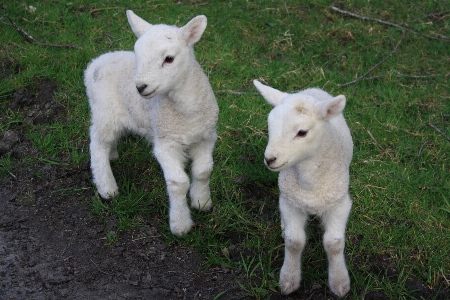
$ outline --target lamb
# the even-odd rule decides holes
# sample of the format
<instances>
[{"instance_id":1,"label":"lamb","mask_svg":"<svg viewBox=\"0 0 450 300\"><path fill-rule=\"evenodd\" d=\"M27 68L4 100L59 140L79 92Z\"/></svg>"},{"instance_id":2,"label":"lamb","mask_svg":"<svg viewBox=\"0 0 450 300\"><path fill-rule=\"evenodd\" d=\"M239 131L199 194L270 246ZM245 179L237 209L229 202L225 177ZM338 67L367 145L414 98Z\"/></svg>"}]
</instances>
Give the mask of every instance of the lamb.
<instances>
[{"instance_id":1,"label":"lamb","mask_svg":"<svg viewBox=\"0 0 450 300\"><path fill-rule=\"evenodd\" d=\"M217 137L216 130L219 109L214 94L207 78L196 59L194 53L193 46L201 37L207 25L207 18L201 15L194 18L181 28L162 24L152 25L128 10L126 14L132 30L138 38L134 46L134 51L120 51L103 54L90 63L84 73L84 81L91 111L90 142L91 167L94 181L99 194L103 199L118 196L118 187L109 162L118 158L117 143L120 137L127 133L138 134L153 144L153 152L163 171L170 203L169 218L171 232L176 235L182 235L188 232L193 225L186 197L188 189L192 207L207 212L212 206L209 184L213 163L212 154ZM189 158L191 162L192 185L184 169Z\"/></svg>"},{"instance_id":2,"label":"lamb","mask_svg":"<svg viewBox=\"0 0 450 300\"><path fill-rule=\"evenodd\" d=\"M306 241L305 224L309 215L314 214L321 217L324 230L323 244L328 258L329 285L332 292L340 298L350 291L350 280L344 257L345 230L352 203L349 194L349 166L352 159L353 144L350 132L342 113L346 103L344 94L334 97L319 88L310 88L294 94L288 94L262 84L254 79L254 84L259 92L268 103L274 106L268 117L268 128L269 140L264 155L264 162L271 171L280 171L278 180L280 193L279 204L280 209L282 234L285 241L285 258L280 273L279 285L282 293L288 294L299 288L301 277L301 255Z\"/></svg>"}]
</instances>

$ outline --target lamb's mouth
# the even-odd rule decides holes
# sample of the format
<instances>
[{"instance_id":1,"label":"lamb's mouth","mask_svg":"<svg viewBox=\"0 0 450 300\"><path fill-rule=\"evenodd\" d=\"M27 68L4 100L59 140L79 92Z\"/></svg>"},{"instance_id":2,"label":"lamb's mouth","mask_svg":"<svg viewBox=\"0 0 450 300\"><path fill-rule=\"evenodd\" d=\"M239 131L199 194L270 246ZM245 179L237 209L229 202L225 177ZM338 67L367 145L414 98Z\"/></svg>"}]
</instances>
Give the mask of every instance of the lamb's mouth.
<instances>
[{"instance_id":1,"label":"lamb's mouth","mask_svg":"<svg viewBox=\"0 0 450 300\"><path fill-rule=\"evenodd\" d=\"M156 87L152 92L145 94L141 94L141 96L145 98L150 98L154 93L155 95L156 89Z\"/></svg>"},{"instance_id":2,"label":"lamb's mouth","mask_svg":"<svg viewBox=\"0 0 450 300\"><path fill-rule=\"evenodd\" d=\"M289 162L286 162L281 165L279 166L266 166L272 171L279 171L285 168L288 163Z\"/></svg>"}]
</instances>

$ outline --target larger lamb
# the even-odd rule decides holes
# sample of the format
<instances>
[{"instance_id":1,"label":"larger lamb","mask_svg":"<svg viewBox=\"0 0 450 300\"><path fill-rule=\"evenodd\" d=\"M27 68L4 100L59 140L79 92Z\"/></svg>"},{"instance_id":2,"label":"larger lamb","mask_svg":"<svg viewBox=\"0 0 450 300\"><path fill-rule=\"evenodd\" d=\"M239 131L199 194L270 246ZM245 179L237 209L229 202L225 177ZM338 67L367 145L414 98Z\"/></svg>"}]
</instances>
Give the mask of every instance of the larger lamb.
<instances>
[{"instance_id":1,"label":"larger lamb","mask_svg":"<svg viewBox=\"0 0 450 300\"><path fill-rule=\"evenodd\" d=\"M127 133L134 133L142 136L153 144L153 152L163 171L169 197L170 207L169 215L171 232L176 235L182 235L188 232L193 225L186 195L190 188L191 206L201 210L209 210L212 206L209 185L213 162L212 153L217 138L216 125L218 118L218 107L214 94L207 78L195 58L193 46L201 37L207 25L206 16L197 16L181 28L162 24L152 25L128 10L126 13L133 32L138 37L133 51L119 51L104 54L92 61L85 71L84 80L91 110L90 144L91 166L94 182L101 197L106 198L118 196L118 187L110 165L110 160L118 158L117 143L120 137ZM192 162L192 185L184 169L189 158Z\"/></svg>"},{"instance_id":2,"label":"larger lamb","mask_svg":"<svg viewBox=\"0 0 450 300\"><path fill-rule=\"evenodd\" d=\"M352 204L349 194L349 168L353 152L353 144L350 131L342 114L347 99L342 95L334 97L321 89L313 88L292 94L285 93L265 85L255 80L253 84L270 105L275 106L268 116L269 140L264 155L264 162L271 171L279 171L279 185L280 193L279 204L281 216L281 225L285 242L285 259L281 270L279 283L282 293L288 294L299 288L301 277L301 254L306 243L305 224L310 214L320 215L325 230L323 242L328 258L329 285L332 292L341 298L350 290L350 281L344 257L345 229Z\"/></svg>"}]
</instances>

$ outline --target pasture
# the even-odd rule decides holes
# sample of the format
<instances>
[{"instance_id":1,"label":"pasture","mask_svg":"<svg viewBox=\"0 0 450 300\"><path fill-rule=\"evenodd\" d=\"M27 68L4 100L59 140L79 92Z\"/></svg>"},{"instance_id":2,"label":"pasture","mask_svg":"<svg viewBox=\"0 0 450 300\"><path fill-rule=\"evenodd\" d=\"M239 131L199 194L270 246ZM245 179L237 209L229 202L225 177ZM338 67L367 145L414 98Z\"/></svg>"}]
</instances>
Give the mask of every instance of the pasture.
<instances>
[{"instance_id":1,"label":"pasture","mask_svg":"<svg viewBox=\"0 0 450 300\"><path fill-rule=\"evenodd\" d=\"M345 254L351 280L351 290L345 299L444 299L450 296L450 22L450 1L331 1L215 1L146 1L108 0L94 4L84 0L63 1L37 0L33 3L12 1L2 4L0 15L0 193L2 206L15 205L16 209L6 208L0 220L0 232L14 232L21 209L23 219L40 218L39 224L67 241L60 228L73 221L75 231L77 222L45 202L82 212L99 230L93 233L103 254L131 243L145 243L138 247L153 247L157 240L168 256L181 252L199 253L197 272L205 283L215 270L227 278L208 298L227 299L227 295L264 299L279 298L278 279L284 251L278 207L277 174L264 167L263 155L267 142L267 116L271 108L257 92L252 83L256 79L279 90L295 92L310 87L319 87L334 95L344 94L348 99L344 113L354 141L354 153L350 171L350 194L354 204L347 227ZM202 14L208 18L208 26L195 48L196 57L209 79L220 109L211 186L213 209L209 214L191 210L195 226L185 237L171 235L168 224L168 199L161 169L144 139L134 136L125 137L119 144L119 159L111 164L119 186L119 197L106 201L97 196L89 168L89 107L83 83L83 71L92 59L107 51L132 50L135 40L126 18L125 9L130 9L150 23L182 26L195 16ZM287 299L328 299L332 297L327 287L326 257L322 244L322 230L316 218L311 218L307 228L308 240L304 253L301 288ZM152 281L146 286L141 274L131 286L129 291L165 285L161 281ZM0 287L0 292L20 298L11 278ZM5 242L0 234L0 262L16 246ZM154 280L159 273L145 268L151 259L136 264L140 274L149 271ZM96 259L92 273L113 273ZM171 291L170 298L183 298L183 292ZM0 274L10 274L5 263L0 265ZM79 278L75 271L63 286ZM139 259L136 252L126 260ZM48 221L59 213L58 222ZM226 285L235 282L233 290Z\"/></svg>"}]
</instances>

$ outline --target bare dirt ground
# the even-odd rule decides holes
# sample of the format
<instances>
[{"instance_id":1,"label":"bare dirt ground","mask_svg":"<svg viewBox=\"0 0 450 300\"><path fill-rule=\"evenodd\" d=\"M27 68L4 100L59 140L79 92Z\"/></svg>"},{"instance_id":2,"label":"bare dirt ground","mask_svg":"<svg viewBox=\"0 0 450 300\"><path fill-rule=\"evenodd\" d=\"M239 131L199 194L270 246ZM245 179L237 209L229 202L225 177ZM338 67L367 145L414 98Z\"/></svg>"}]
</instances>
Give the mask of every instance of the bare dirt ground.
<instances>
[{"instance_id":1,"label":"bare dirt ground","mask_svg":"<svg viewBox=\"0 0 450 300\"><path fill-rule=\"evenodd\" d=\"M238 285L237 281L242 272L238 270L232 270L219 266L203 269L204 261L200 253L179 243L166 244L156 225L148 224L148 230L136 229L122 235L117 243L111 245L106 242L105 236L114 221L102 223L93 216L87 200L94 196L88 163L77 167L68 167L68 157L60 157L58 165L50 163L54 158L44 157L23 134L24 127L53 122L65 115L65 109L52 99L57 87L53 81L38 79L33 86L15 91L6 105L11 109L24 111L25 122L0 136L0 155L10 155L16 166L0 183L0 299L213 299L221 293L225 292L221 299L250 299ZM273 293L270 299L333 299L326 286L305 281L300 290L287 298ZM416 292L417 298L430 299L450 299L450 292L431 290L419 280L411 279L408 283ZM390 267L381 258L373 263L376 272L385 272ZM388 299L380 290L366 293L365 299ZM16 70L2 61L2 79L9 75L7 70ZM24 157L43 158L40 162L24 162ZM79 192L66 192L77 188ZM4 121L0 115L0 122Z\"/></svg>"}]
</instances>

